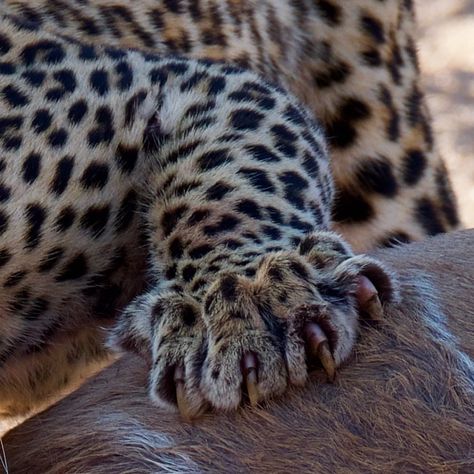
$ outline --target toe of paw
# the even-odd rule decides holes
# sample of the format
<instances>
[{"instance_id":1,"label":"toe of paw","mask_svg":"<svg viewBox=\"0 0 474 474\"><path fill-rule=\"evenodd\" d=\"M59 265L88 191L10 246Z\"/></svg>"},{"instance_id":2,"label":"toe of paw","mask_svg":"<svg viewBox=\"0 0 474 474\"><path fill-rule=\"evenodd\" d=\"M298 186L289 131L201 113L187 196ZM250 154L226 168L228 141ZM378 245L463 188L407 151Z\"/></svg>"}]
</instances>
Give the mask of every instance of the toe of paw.
<instances>
[{"instance_id":1,"label":"toe of paw","mask_svg":"<svg viewBox=\"0 0 474 474\"><path fill-rule=\"evenodd\" d=\"M345 260L334 269L331 276L334 283L342 287L346 287L351 292L357 292L357 284L359 276L366 276L375 287L378 293L380 300L384 303L396 303L399 298L399 285L397 276L389 267L377 260L364 255L359 255Z\"/></svg>"},{"instance_id":2,"label":"toe of paw","mask_svg":"<svg viewBox=\"0 0 474 474\"><path fill-rule=\"evenodd\" d=\"M387 266L377 260L366 257L367 261L362 267L361 274L369 279L375 287L379 295L381 302L386 303L396 304L400 301L399 283L397 275Z\"/></svg>"},{"instance_id":3,"label":"toe of paw","mask_svg":"<svg viewBox=\"0 0 474 474\"><path fill-rule=\"evenodd\" d=\"M221 344L217 346L211 343L208 348L208 352L202 366L201 373L200 388L205 397L210 403L214 407L221 410L229 410L237 407L240 402L240 389L242 382L242 374L240 368L240 351L232 344Z\"/></svg>"},{"instance_id":4,"label":"toe of paw","mask_svg":"<svg viewBox=\"0 0 474 474\"><path fill-rule=\"evenodd\" d=\"M286 346L285 359L289 382L294 385L301 386L305 384L308 375L307 362L307 351L305 341L299 336L296 338L288 338Z\"/></svg>"},{"instance_id":5,"label":"toe of paw","mask_svg":"<svg viewBox=\"0 0 474 474\"><path fill-rule=\"evenodd\" d=\"M211 346L208 357L203 365L201 389L205 397L216 409L229 410L236 409L243 400L243 393L247 392L247 398L256 401L261 401L272 396L282 394L287 385L287 370L282 353L269 339L255 332L236 338L218 350ZM248 362L251 355L251 368ZM252 378L252 386L248 385ZM254 389L254 396L250 393Z\"/></svg>"},{"instance_id":6,"label":"toe of paw","mask_svg":"<svg viewBox=\"0 0 474 474\"><path fill-rule=\"evenodd\" d=\"M205 398L215 409L227 411L236 409L241 402L242 396L241 388L242 384L242 375L238 373L234 372L225 373L214 367L203 374L200 387Z\"/></svg>"},{"instance_id":7,"label":"toe of paw","mask_svg":"<svg viewBox=\"0 0 474 474\"><path fill-rule=\"evenodd\" d=\"M174 412L178 411L184 418L189 419L195 418L206 410L207 404L203 396L199 386L200 378L196 378L190 371L186 371L182 366L173 365L162 367L158 366L153 369L150 375L149 388L150 399L159 407L167 411Z\"/></svg>"}]
</instances>

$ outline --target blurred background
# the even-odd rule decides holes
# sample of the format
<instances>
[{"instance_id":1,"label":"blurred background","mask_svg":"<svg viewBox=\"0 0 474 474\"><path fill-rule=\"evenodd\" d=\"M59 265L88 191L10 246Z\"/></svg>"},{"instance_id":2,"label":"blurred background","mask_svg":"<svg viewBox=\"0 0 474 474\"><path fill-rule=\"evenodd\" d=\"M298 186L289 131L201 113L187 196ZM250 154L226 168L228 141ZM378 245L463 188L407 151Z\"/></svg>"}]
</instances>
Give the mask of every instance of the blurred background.
<instances>
[{"instance_id":1,"label":"blurred background","mask_svg":"<svg viewBox=\"0 0 474 474\"><path fill-rule=\"evenodd\" d=\"M434 123L434 128L441 151L450 172L451 178L460 208L461 219L466 227L474 227L474 0L414 0L417 7L419 29L418 33L420 60L427 97Z\"/></svg>"}]
</instances>

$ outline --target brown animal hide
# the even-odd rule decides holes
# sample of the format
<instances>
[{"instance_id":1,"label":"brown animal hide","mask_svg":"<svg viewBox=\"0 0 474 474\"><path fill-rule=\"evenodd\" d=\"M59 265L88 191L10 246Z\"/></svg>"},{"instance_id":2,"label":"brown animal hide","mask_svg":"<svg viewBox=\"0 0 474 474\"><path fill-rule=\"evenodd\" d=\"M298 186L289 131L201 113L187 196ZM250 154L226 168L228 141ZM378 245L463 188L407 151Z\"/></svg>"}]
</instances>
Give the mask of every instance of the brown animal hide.
<instances>
[{"instance_id":1,"label":"brown animal hide","mask_svg":"<svg viewBox=\"0 0 474 474\"><path fill-rule=\"evenodd\" d=\"M151 405L146 393L146 371L141 361L128 354L58 404L13 430L3 439L10 473L46 473L252 472L334 472L343 473L366 472L427 472L431 473L474 472L474 241L474 231L464 231L416 244L379 252L378 256L400 274L402 301L399 307L387 308L386 320L378 327L363 327L354 358L340 372L336 384L327 384L319 371L315 372L309 385L257 409L246 407L236 414L209 414L191 424L183 422L177 415L164 413Z\"/></svg>"}]
</instances>

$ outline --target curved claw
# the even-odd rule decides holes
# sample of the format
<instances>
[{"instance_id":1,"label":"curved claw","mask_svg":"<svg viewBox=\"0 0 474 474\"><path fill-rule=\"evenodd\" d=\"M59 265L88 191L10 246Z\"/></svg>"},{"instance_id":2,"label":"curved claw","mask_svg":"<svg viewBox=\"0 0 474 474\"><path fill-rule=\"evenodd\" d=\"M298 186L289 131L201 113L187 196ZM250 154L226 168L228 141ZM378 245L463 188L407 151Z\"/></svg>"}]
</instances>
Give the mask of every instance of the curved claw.
<instances>
[{"instance_id":1,"label":"curved claw","mask_svg":"<svg viewBox=\"0 0 474 474\"><path fill-rule=\"evenodd\" d=\"M179 366L175 368L174 375L174 380L176 391L176 396L178 409L182 417L187 421L191 421L192 416L191 414L191 410L186 398L184 384L184 372L183 368Z\"/></svg>"},{"instance_id":2,"label":"curved claw","mask_svg":"<svg viewBox=\"0 0 474 474\"><path fill-rule=\"evenodd\" d=\"M368 319L375 321L381 321L383 318L383 309L378 295L378 291L370 280L363 275L359 277L359 284L357 294L360 310L366 315Z\"/></svg>"},{"instance_id":3,"label":"curved claw","mask_svg":"<svg viewBox=\"0 0 474 474\"><path fill-rule=\"evenodd\" d=\"M259 399L258 382L257 373L258 375L257 366L257 361L256 356L252 353L249 352L244 355L242 362L243 370L243 374L249 399L251 406L257 406Z\"/></svg>"},{"instance_id":4,"label":"curved claw","mask_svg":"<svg viewBox=\"0 0 474 474\"><path fill-rule=\"evenodd\" d=\"M368 315L371 320L377 321L381 321L383 318L383 310L382 305L379 298L377 294L376 294L367 302L364 308L365 313Z\"/></svg>"},{"instance_id":5,"label":"curved claw","mask_svg":"<svg viewBox=\"0 0 474 474\"><path fill-rule=\"evenodd\" d=\"M336 367L334 359L329 348L329 345L327 341L322 341L319 345L317 352L319 358L326 372L329 382L334 382L336 373Z\"/></svg>"},{"instance_id":6,"label":"curved claw","mask_svg":"<svg viewBox=\"0 0 474 474\"><path fill-rule=\"evenodd\" d=\"M305 332L310 354L320 360L330 382L334 382L336 371L336 364L329 348L329 344L326 335L317 323L307 323L305 326Z\"/></svg>"}]
</instances>

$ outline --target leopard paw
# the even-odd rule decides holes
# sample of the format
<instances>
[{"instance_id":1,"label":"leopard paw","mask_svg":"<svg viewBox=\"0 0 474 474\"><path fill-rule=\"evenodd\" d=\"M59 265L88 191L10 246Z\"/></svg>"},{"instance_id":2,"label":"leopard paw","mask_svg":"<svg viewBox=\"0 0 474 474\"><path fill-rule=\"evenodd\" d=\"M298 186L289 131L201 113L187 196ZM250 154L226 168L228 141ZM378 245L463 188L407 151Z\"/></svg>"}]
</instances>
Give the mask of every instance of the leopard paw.
<instances>
[{"instance_id":1,"label":"leopard paw","mask_svg":"<svg viewBox=\"0 0 474 474\"><path fill-rule=\"evenodd\" d=\"M122 346L148 356L150 367L149 390L152 398L160 407L178 409L186 419L193 418L210 407L222 410L236 409L242 401L245 393L252 404L283 393L289 385L302 385L306 382L309 369L319 360L331 381L335 378L336 370L351 353L357 336L360 316L376 320L383 318L383 304L397 299L396 280L377 260L364 256L354 256L348 246L332 232L321 232L306 237L294 251L269 253L263 256L253 277L233 272L220 273L209 287L202 302L187 294L170 291L153 292L137 298L123 314L116 327L115 338Z\"/></svg>"},{"instance_id":2,"label":"leopard paw","mask_svg":"<svg viewBox=\"0 0 474 474\"><path fill-rule=\"evenodd\" d=\"M194 418L207 409L207 403L201 392L200 385L200 374L204 350L206 346L205 331L199 303L188 295L170 293L159 296L154 303L152 310L152 356L153 364L150 372L149 389L152 400L160 406L173 410L177 407L182 416L186 419Z\"/></svg>"},{"instance_id":3,"label":"leopard paw","mask_svg":"<svg viewBox=\"0 0 474 474\"><path fill-rule=\"evenodd\" d=\"M363 256L354 256L348 246L333 233L322 232L306 237L296 251L271 253L263 256L254 278L250 278L234 273L222 274L209 289L204 301L203 316L207 330L207 351L201 374L201 391L212 406L219 409L232 409L238 406L245 390L252 404L284 392L289 385L303 385L307 379L308 371L316 358L321 362L330 380L334 379L337 367L351 354L358 333L359 315L376 320L383 318L383 303L396 299L396 285L394 277L376 260Z\"/></svg>"},{"instance_id":4,"label":"leopard paw","mask_svg":"<svg viewBox=\"0 0 474 474\"><path fill-rule=\"evenodd\" d=\"M207 409L207 403L200 390L200 372L203 358L202 351L206 348L204 327L199 303L191 296L171 291L157 289L138 297L123 311L116 324L109 339L109 345L114 348L119 348L138 353L149 363L149 393L152 401L160 407L170 411L178 409L185 419L194 418Z\"/></svg>"}]
</instances>

